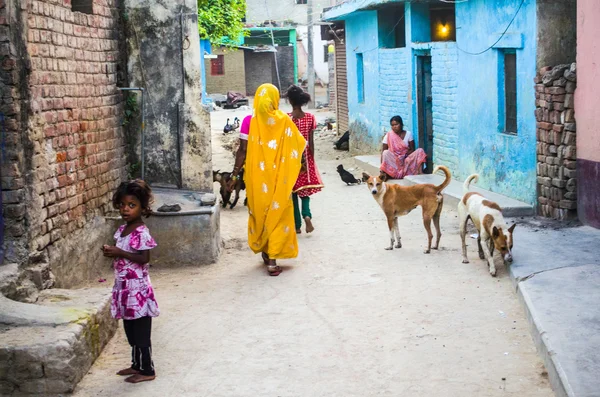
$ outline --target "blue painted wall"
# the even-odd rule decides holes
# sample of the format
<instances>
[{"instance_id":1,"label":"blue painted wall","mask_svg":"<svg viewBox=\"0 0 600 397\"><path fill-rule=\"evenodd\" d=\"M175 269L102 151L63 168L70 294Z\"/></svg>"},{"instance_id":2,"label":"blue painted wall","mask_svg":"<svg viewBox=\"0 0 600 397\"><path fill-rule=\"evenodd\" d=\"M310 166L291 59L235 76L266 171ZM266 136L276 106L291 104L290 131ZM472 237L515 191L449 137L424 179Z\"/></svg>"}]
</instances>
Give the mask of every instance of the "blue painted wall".
<instances>
[{"instance_id":1,"label":"blue painted wall","mask_svg":"<svg viewBox=\"0 0 600 397\"><path fill-rule=\"evenodd\" d=\"M379 70L378 25L376 11L361 11L351 14L346 21L346 39L349 119L351 131L352 147L359 151L371 152L377 145L381 132L379 124L379 107L380 103L379 94L379 83L380 79ZM364 102L358 103L358 93L357 58L356 53L363 53L364 81Z\"/></svg>"},{"instance_id":2,"label":"blue painted wall","mask_svg":"<svg viewBox=\"0 0 600 397\"><path fill-rule=\"evenodd\" d=\"M497 40L515 14L521 0L472 0L456 5L457 42L427 42L430 38L429 18L425 4L405 3L406 47L398 49L379 49L380 35L376 11L358 11L345 16L348 82L349 116L354 150L364 153L377 151L383 134L392 115L399 114L405 119L405 124L418 138L418 125L416 97L416 55L426 54L432 56L432 86L434 138L434 163L449 166L455 178L461 180L473 172L481 174L478 186L534 204L536 200L536 164L535 99L533 80L536 70L536 5L534 0L526 0L506 35L491 49L479 55L471 55L466 52L477 53L492 45ZM499 131L502 107L499 100L504 89L500 62L506 49L515 49L517 56L517 84L518 136L507 135ZM358 103L357 86L356 53L363 53L365 102Z\"/></svg>"},{"instance_id":3,"label":"blue painted wall","mask_svg":"<svg viewBox=\"0 0 600 397\"><path fill-rule=\"evenodd\" d=\"M495 47L523 47L516 49L517 63L517 96L518 136L510 136L499 132L499 93L503 88L499 60L503 55L502 48L494 48L480 55L468 55L464 51L476 53L484 50L497 40L515 14L521 0L472 0L456 5L457 43L460 49L458 59L458 122L459 136L458 149L460 157L459 177L463 178L472 173L480 173L479 186L503 194L534 204L536 200L536 129L534 113L535 107L535 97L533 80L536 70L536 5L534 0L526 0L504 39L499 42Z\"/></svg>"},{"instance_id":4,"label":"blue painted wall","mask_svg":"<svg viewBox=\"0 0 600 397\"><path fill-rule=\"evenodd\" d=\"M383 138L384 133L390 130L389 120L395 115L401 115L405 124L409 129L410 123L410 90L411 90L409 57L406 55L410 53L409 48L398 48L396 49L379 49L379 72L380 76L379 97L380 131L379 132L380 138Z\"/></svg>"},{"instance_id":5,"label":"blue painted wall","mask_svg":"<svg viewBox=\"0 0 600 397\"><path fill-rule=\"evenodd\" d=\"M212 48L209 40L200 39L200 48L201 58L200 62L201 68L202 95L202 102L207 104L206 82L207 84L206 75L206 71L204 57L205 52L211 54Z\"/></svg>"}]
</instances>

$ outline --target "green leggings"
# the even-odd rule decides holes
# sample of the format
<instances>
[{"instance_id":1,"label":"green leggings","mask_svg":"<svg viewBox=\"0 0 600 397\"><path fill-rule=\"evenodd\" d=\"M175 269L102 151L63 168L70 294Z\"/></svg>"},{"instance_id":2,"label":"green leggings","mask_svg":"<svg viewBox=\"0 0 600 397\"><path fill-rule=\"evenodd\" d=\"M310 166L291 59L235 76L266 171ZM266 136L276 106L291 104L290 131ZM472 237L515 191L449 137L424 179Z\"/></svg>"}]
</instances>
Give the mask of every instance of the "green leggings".
<instances>
[{"instance_id":1,"label":"green leggings","mask_svg":"<svg viewBox=\"0 0 600 397\"><path fill-rule=\"evenodd\" d=\"M292 196L293 200L294 212L295 223L296 229L300 229L302 225L302 219L308 217L312 219L312 215L310 209L310 197L300 197L302 208L301 212L298 200L298 196L295 192Z\"/></svg>"}]
</instances>

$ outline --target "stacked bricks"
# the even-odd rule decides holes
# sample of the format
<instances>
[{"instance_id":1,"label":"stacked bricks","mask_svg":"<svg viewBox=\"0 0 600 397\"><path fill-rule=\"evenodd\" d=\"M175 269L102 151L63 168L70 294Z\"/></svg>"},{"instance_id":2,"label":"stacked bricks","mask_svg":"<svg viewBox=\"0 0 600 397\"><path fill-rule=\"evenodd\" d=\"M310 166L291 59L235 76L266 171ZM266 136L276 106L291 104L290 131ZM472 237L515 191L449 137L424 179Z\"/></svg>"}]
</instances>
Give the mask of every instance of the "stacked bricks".
<instances>
[{"instance_id":1,"label":"stacked bricks","mask_svg":"<svg viewBox=\"0 0 600 397\"><path fill-rule=\"evenodd\" d=\"M577 204L576 155L576 128L574 112L574 94L576 86L576 65L574 64L542 68L534 79L536 91L536 107L535 114L537 122L537 178L539 211L541 215L560 220L575 219L577 215Z\"/></svg>"},{"instance_id":2,"label":"stacked bricks","mask_svg":"<svg viewBox=\"0 0 600 397\"><path fill-rule=\"evenodd\" d=\"M19 134L25 150L9 139L6 146L16 154L8 164L3 164L2 184L5 213L12 228L8 231L7 242L18 233L26 233L28 255L24 258L16 258L20 262L51 263L55 261L69 261L69 258L61 258L59 246L90 221L110 209L111 194L125 175L124 142L121 129L122 96L117 87L117 64L120 60L119 47L119 12L116 0L94 0L92 14L71 11L71 0L22 1L14 30L22 32L24 43L27 75L18 88L25 90L31 101L23 101L17 106L16 89L2 89L6 93L12 92L15 112L29 115ZM19 229L16 220L19 216L27 218L27 230ZM18 126L7 121L8 128L16 133ZM10 58L5 58L3 68L11 66ZM11 82L3 77L3 83Z\"/></svg>"}]
</instances>

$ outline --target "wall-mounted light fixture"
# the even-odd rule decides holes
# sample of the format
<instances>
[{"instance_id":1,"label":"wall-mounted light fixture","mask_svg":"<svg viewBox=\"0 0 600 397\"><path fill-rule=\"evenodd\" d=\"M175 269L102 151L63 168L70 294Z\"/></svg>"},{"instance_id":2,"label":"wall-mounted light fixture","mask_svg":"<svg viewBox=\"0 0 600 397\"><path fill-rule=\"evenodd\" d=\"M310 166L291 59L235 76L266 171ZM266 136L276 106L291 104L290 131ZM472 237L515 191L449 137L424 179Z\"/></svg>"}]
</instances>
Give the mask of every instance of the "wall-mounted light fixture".
<instances>
[{"instance_id":1,"label":"wall-mounted light fixture","mask_svg":"<svg viewBox=\"0 0 600 397\"><path fill-rule=\"evenodd\" d=\"M445 37L449 35L450 29L448 25L448 20L447 22L446 18L441 18L438 25L438 29L440 36Z\"/></svg>"}]
</instances>

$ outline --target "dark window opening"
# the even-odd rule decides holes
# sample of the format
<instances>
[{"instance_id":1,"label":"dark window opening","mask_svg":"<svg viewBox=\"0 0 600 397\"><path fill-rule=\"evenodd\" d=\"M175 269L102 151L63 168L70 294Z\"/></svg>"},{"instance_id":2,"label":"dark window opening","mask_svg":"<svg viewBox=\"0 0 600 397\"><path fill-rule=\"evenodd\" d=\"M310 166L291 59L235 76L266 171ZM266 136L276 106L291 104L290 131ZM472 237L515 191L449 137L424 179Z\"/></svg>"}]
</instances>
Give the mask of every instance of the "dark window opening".
<instances>
[{"instance_id":1,"label":"dark window opening","mask_svg":"<svg viewBox=\"0 0 600 397\"><path fill-rule=\"evenodd\" d=\"M365 103L364 82L364 71L363 54L361 53L356 54L357 60L357 87L358 103Z\"/></svg>"},{"instance_id":2,"label":"dark window opening","mask_svg":"<svg viewBox=\"0 0 600 397\"><path fill-rule=\"evenodd\" d=\"M296 4L307 4L307 0L295 0L296 2Z\"/></svg>"},{"instance_id":3,"label":"dark window opening","mask_svg":"<svg viewBox=\"0 0 600 397\"><path fill-rule=\"evenodd\" d=\"M80 12L88 14L93 14L93 0L72 0L71 3L71 8L73 12Z\"/></svg>"},{"instance_id":4,"label":"dark window opening","mask_svg":"<svg viewBox=\"0 0 600 397\"><path fill-rule=\"evenodd\" d=\"M224 75L224 56L222 55L217 55L217 58L215 58L211 59L211 75L216 76L220 75Z\"/></svg>"},{"instance_id":5,"label":"dark window opening","mask_svg":"<svg viewBox=\"0 0 600 397\"><path fill-rule=\"evenodd\" d=\"M390 7L385 7L377 11L378 25L379 47L386 48L401 48L406 46L405 25L405 16L404 5L400 6Z\"/></svg>"},{"instance_id":6,"label":"dark window opening","mask_svg":"<svg viewBox=\"0 0 600 397\"><path fill-rule=\"evenodd\" d=\"M504 101L505 109L504 132L508 134L517 135L517 88L516 65L516 53L504 53L504 94L505 96Z\"/></svg>"},{"instance_id":7,"label":"dark window opening","mask_svg":"<svg viewBox=\"0 0 600 397\"><path fill-rule=\"evenodd\" d=\"M453 3L449 5L439 5L431 6L430 11L431 41L456 41L455 7Z\"/></svg>"},{"instance_id":8,"label":"dark window opening","mask_svg":"<svg viewBox=\"0 0 600 397\"><path fill-rule=\"evenodd\" d=\"M324 58L323 58L325 62L327 62L329 57L329 45L327 44L325 45L324 46L324 50L323 54Z\"/></svg>"}]
</instances>

